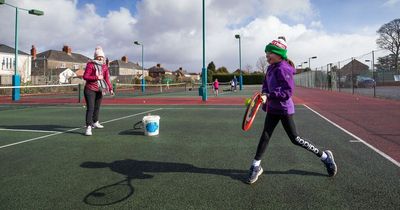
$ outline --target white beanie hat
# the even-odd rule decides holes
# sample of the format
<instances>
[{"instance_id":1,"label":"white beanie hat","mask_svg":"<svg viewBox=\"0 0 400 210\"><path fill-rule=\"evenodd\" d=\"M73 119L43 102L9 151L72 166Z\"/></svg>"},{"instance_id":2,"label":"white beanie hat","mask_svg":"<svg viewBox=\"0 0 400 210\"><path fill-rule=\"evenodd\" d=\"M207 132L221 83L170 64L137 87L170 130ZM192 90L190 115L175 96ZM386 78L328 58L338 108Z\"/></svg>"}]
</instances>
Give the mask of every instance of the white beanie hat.
<instances>
[{"instance_id":1,"label":"white beanie hat","mask_svg":"<svg viewBox=\"0 0 400 210\"><path fill-rule=\"evenodd\" d=\"M100 57L100 56L104 58L105 58L105 55L102 49L102 47L98 46L95 48L94 57L95 58Z\"/></svg>"}]
</instances>

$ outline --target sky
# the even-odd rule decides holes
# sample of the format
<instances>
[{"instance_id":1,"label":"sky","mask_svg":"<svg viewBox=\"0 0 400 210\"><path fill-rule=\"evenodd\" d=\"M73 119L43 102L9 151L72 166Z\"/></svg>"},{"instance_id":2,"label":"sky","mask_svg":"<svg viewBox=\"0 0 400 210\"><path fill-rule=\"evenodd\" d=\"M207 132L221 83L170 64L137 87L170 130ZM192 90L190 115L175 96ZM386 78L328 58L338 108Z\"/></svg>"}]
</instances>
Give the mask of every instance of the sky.
<instances>
[{"instance_id":1,"label":"sky","mask_svg":"<svg viewBox=\"0 0 400 210\"><path fill-rule=\"evenodd\" d=\"M313 68L357 56L379 49L375 42L378 37L376 31L384 24L399 18L400 0L233 0L205 0L206 8L206 65L213 60L217 68L224 66L231 72L239 68L239 43L234 34L241 34L241 57L242 69L249 68L256 71L256 63L259 58L265 57L264 48L271 40L283 35L287 38L288 57L297 64L307 61L309 57L318 56L310 63ZM127 56L129 61L141 63L141 46L134 45L133 41L138 41L144 45L144 65L146 69L158 63L170 70L175 70L181 67L189 72L201 72L202 65L202 0L196 0L6 0L6 3L25 9L38 9L44 11L44 16L32 16L23 10L19 9L19 50L29 53L32 45L35 45L39 53L48 50L61 50L64 44L70 46L73 52L82 54L92 58L95 46L102 46L107 57L111 60L119 59L123 56ZM0 5L0 43L14 47L15 9L6 5Z\"/></svg>"}]
</instances>

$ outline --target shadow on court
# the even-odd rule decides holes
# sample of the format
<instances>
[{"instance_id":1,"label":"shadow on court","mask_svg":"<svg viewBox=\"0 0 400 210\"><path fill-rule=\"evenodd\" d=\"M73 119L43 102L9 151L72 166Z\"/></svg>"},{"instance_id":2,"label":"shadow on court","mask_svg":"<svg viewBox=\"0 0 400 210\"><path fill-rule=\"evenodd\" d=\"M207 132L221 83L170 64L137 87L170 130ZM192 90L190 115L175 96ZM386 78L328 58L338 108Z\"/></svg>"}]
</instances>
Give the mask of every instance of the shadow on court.
<instances>
[{"instance_id":1,"label":"shadow on court","mask_svg":"<svg viewBox=\"0 0 400 210\"><path fill-rule=\"evenodd\" d=\"M48 124L46 125L0 125L0 128L7 129L25 130L29 130L46 131L63 132L73 128L76 128L74 127L60 125Z\"/></svg>"},{"instance_id":2,"label":"shadow on court","mask_svg":"<svg viewBox=\"0 0 400 210\"><path fill-rule=\"evenodd\" d=\"M203 168L196 167L190 164L165 162L145 161L127 159L125 160L119 160L111 163L99 162L85 162L80 165L83 168L95 169L108 168L114 172L118 173L125 176L125 179L109 185L103 186L94 190L85 196L83 200L86 204L96 206L103 206L112 205L123 201L132 196L134 192L134 188L131 183L132 180L137 179L150 179L154 177L153 173L174 173L178 172L187 173L208 174L225 176L244 183L248 170L223 169ZM326 176L325 174L296 170L290 170L286 171L266 171L265 174L290 174L312 176Z\"/></svg>"},{"instance_id":3,"label":"shadow on court","mask_svg":"<svg viewBox=\"0 0 400 210\"><path fill-rule=\"evenodd\" d=\"M126 130L119 132L119 135L139 135L143 136L144 134L144 130L142 121L139 121L134 124L133 129Z\"/></svg>"}]
</instances>

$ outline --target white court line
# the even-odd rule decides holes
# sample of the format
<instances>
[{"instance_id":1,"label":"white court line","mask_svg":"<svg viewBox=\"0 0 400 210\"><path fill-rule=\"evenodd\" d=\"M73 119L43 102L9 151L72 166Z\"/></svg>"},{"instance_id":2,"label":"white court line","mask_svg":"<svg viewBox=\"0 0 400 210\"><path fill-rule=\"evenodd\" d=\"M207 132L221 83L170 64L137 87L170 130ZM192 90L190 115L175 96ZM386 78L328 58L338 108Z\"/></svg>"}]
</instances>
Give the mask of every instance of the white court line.
<instances>
[{"instance_id":1,"label":"white court line","mask_svg":"<svg viewBox=\"0 0 400 210\"><path fill-rule=\"evenodd\" d=\"M19 129L10 129L0 128L0 130L7 131L22 132L30 132L45 133L61 133L58 131L53 131L39 130L35 130Z\"/></svg>"},{"instance_id":2,"label":"white court line","mask_svg":"<svg viewBox=\"0 0 400 210\"><path fill-rule=\"evenodd\" d=\"M400 167L400 163L395 160L388 155L371 145L362 139L350 132L345 129L327 118L322 115L311 108L304 104L302 105L306 107L310 110L333 125L340 129L354 138L370 148L388 160L397 166Z\"/></svg>"},{"instance_id":3,"label":"white court line","mask_svg":"<svg viewBox=\"0 0 400 210\"><path fill-rule=\"evenodd\" d=\"M30 139L22 141L9 144L1 146L0 145L0 149L16 145L29 142L38 140L53 136L70 132L83 128L84 127L80 127L78 128L74 128L63 132L55 133L43 136ZM157 108L159 109L155 109L147 111L146 111L139 113L123 117L114 119L113 120L109 120L101 123L105 124L111 122L128 118L147 113L161 110L163 108Z\"/></svg>"}]
</instances>

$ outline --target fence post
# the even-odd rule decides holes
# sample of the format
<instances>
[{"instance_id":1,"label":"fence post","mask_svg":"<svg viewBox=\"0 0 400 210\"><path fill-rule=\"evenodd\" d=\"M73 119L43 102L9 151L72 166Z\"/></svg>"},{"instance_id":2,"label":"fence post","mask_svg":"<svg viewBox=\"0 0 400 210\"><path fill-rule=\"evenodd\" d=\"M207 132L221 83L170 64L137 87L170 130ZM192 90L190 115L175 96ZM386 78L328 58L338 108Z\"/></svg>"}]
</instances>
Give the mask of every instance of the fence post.
<instances>
[{"instance_id":1,"label":"fence post","mask_svg":"<svg viewBox=\"0 0 400 210\"><path fill-rule=\"evenodd\" d=\"M82 91L81 84L78 84L78 103L81 103L82 99Z\"/></svg>"}]
</instances>

